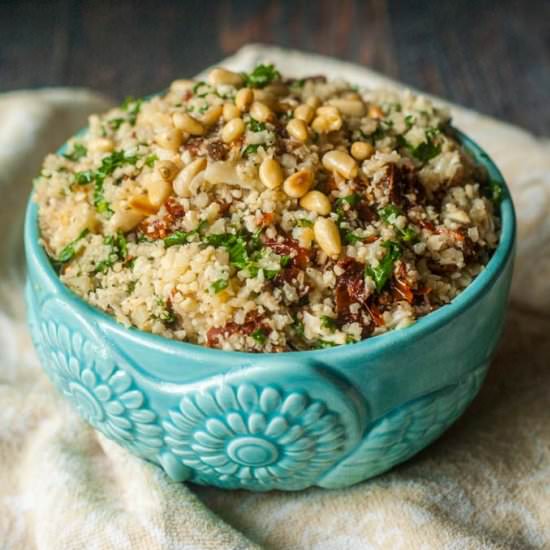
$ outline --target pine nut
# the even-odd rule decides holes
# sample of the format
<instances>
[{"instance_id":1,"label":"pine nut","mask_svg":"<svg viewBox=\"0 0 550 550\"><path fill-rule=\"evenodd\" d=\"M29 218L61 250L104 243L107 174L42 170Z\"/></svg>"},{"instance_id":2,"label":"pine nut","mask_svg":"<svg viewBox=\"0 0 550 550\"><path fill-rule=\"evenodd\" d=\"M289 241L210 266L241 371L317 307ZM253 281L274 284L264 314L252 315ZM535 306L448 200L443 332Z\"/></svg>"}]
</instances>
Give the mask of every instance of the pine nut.
<instances>
[{"instance_id":1,"label":"pine nut","mask_svg":"<svg viewBox=\"0 0 550 550\"><path fill-rule=\"evenodd\" d=\"M335 256L340 254L342 247L340 234L336 224L331 218L318 218L315 223L313 228L315 239L322 250L329 256Z\"/></svg>"},{"instance_id":2,"label":"pine nut","mask_svg":"<svg viewBox=\"0 0 550 550\"><path fill-rule=\"evenodd\" d=\"M208 109L204 113L200 118L200 122L204 125L208 127L214 125L219 119L222 115L223 109L222 105L213 105Z\"/></svg>"},{"instance_id":3,"label":"pine nut","mask_svg":"<svg viewBox=\"0 0 550 550\"><path fill-rule=\"evenodd\" d=\"M181 145L183 141L183 136L181 131L175 127L171 129L167 129L155 136L155 140L157 144L161 147L169 150L174 151L178 150Z\"/></svg>"},{"instance_id":4,"label":"pine nut","mask_svg":"<svg viewBox=\"0 0 550 550\"><path fill-rule=\"evenodd\" d=\"M117 231L127 232L135 228L146 216L136 209L130 208L129 209L117 210L110 219L110 224L113 229Z\"/></svg>"},{"instance_id":5,"label":"pine nut","mask_svg":"<svg viewBox=\"0 0 550 550\"><path fill-rule=\"evenodd\" d=\"M311 124L312 128L318 133L322 134L331 133L329 132L340 130L342 126L342 118L339 116L333 117L335 116L317 116Z\"/></svg>"},{"instance_id":6,"label":"pine nut","mask_svg":"<svg viewBox=\"0 0 550 550\"><path fill-rule=\"evenodd\" d=\"M235 118L236 118L240 117L241 113L240 109L235 105L231 103L225 103L223 107L223 117L226 122Z\"/></svg>"},{"instance_id":7,"label":"pine nut","mask_svg":"<svg viewBox=\"0 0 550 550\"><path fill-rule=\"evenodd\" d=\"M242 136L245 131L245 126L244 121L240 118L234 118L225 124L222 130L221 135L222 139L225 143L229 143L237 139Z\"/></svg>"},{"instance_id":8,"label":"pine nut","mask_svg":"<svg viewBox=\"0 0 550 550\"><path fill-rule=\"evenodd\" d=\"M205 129L203 125L196 119L187 113L177 112L172 115L172 120L175 127L180 130L189 134L194 135L200 136L205 133Z\"/></svg>"},{"instance_id":9,"label":"pine nut","mask_svg":"<svg viewBox=\"0 0 550 550\"><path fill-rule=\"evenodd\" d=\"M317 107L316 114L319 116L323 116L329 118L339 117L341 115L340 114L339 110L335 107L331 105L324 105L318 108Z\"/></svg>"},{"instance_id":10,"label":"pine nut","mask_svg":"<svg viewBox=\"0 0 550 550\"><path fill-rule=\"evenodd\" d=\"M286 127L289 135L299 141L305 142L308 138L308 130L306 125L304 121L299 119L293 118L288 123Z\"/></svg>"},{"instance_id":11,"label":"pine nut","mask_svg":"<svg viewBox=\"0 0 550 550\"><path fill-rule=\"evenodd\" d=\"M250 106L254 100L254 96L253 91L249 88L241 88L237 93L235 97L235 103L238 108L242 111L246 111Z\"/></svg>"},{"instance_id":12,"label":"pine nut","mask_svg":"<svg viewBox=\"0 0 550 550\"><path fill-rule=\"evenodd\" d=\"M194 160L180 172L173 182L173 187L176 194L180 196L189 196L189 186L194 177L206 168L207 160L205 157L199 157Z\"/></svg>"},{"instance_id":13,"label":"pine nut","mask_svg":"<svg viewBox=\"0 0 550 550\"><path fill-rule=\"evenodd\" d=\"M236 87L242 85L242 78L239 74L220 67L216 67L210 72L208 76L208 83L214 86L223 85L230 85Z\"/></svg>"},{"instance_id":14,"label":"pine nut","mask_svg":"<svg viewBox=\"0 0 550 550\"><path fill-rule=\"evenodd\" d=\"M107 138L97 138L92 140L88 144L88 149L92 152L110 152L113 150L114 146L113 142Z\"/></svg>"},{"instance_id":15,"label":"pine nut","mask_svg":"<svg viewBox=\"0 0 550 550\"><path fill-rule=\"evenodd\" d=\"M180 93L182 94L192 89L196 82L192 80L183 79L179 79L172 82L170 86L170 91L176 93Z\"/></svg>"},{"instance_id":16,"label":"pine nut","mask_svg":"<svg viewBox=\"0 0 550 550\"><path fill-rule=\"evenodd\" d=\"M273 117L273 113L269 107L264 103L256 101L250 106L250 115L255 119L261 122L265 122Z\"/></svg>"},{"instance_id":17,"label":"pine nut","mask_svg":"<svg viewBox=\"0 0 550 550\"><path fill-rule=\"evenodd\" d=\"M147 196L151 204L158 209L166 200L170 195L172 191L172 187L169 182L162 178L153 176L146 181L145 187L147 191Z\"/></svg>"},{"instance_id":18,"label":"pine nut","mask_svg":"<svg viewBox=\"0 0 550 550\"><path fill-rule=\"evenodd\" d=\"M306 123L309 124L312 120L314 116L314 109L310 106L306 104L302 104L297 107L294 111L294 118L302 120Z\"/></svg>"},{"instance_id":19,"label":"pine nut","mask_svg":"<svg viewBox=\"0 0 550 550\"><path fill-rule=\"evenodd\" d=\"M321 192L316 190L311 190L300 199L300 206L306 210L325 216L330 213L331 209L331 204L328 198L325 194Z\"/></svg>"},{"instance_id":20,"label":"pine nut","mask_svg":"<svg viewBox=\"0 0 550 550\"><path fill-rule=\"evenodd\" d=\"M177 165L174 162L166 160L156 162L155 168L163 180L170 182L175 178L179 170Z\"/></svg>"},{"instance_id":21,"label":"pine nut","mask_svg":"<svg viewBox=\"0 0 550 550\"><path fill-rule=\"evenodd\" d=\"M384 118L384 114L382 110L379 106L372 104L368 106L368 116L371 118L380 119Z\"/></svg>"},{"instance_id":22,"label":"pine nut","mask_svg":"<svg viewBox=\"0 0 550 550\"><path fill-rule=\"evenodd\" d=\"M329 171L338 173L338 174L347 179L352 179L356 177L358 172L358 167L356 161L346 152L337 150L333 150L328 152L323 156L322 161L323 166Z\"/></svg>"},{"instance_id":23,"label":"pine nut","mask_svg":"<svg viewBox=\"0 0 550 550\"><path fill-rule=\"evenodd\" d=\"M313 229L309 227L302 228L302 230L298 238L299 245L304 248L308 249L311 248L312 241L314 240L314 233Z\"/></svg>"},{"instance_id":24,"label":"pine nut","mask_svg":"<svg viewBox=\"0 0 550 550\"><path fill-rule=\"evenodd\" d=\"M311 108L316 109L321 105L321 101L319 97L317 96L311 96L307 98L306 103L306 104L310 106Z\"/></svg>"},{"instance_id":25,"label":"pine nut","mask_svg":"<svg viewBox=\"0 0 550 550\"><path fill-rule=\"evenodd\" d=\"M281 166L277 160L270 158L265 158L261 164L259 170L259 176L262 183L269 189L276 189L282 184L284 176Z\"/></svg>"},{"instance_id":26,"label":"pine nut","mask_svg":"<svg viewBox=\"0 0 550 550\"><path fill-rule=\"evenodd\" d=\"M339 98L334 98L329 100L329 104L337 108L342 114L355 117L360 117L364 116L366 112L366 108L363 102L359 100Z\"/></svg>"},{"instance_id":27,"label":"pine nut","mask_svg":"<svg viewBox=\"0 0 550 550\"><path fill-rule=\"evenodd\" d=\"M283 191L289 196L293 198L300 198L308 192L313 182L313 174L310 170L304 169L293 174L286 179L283 184Z\"/></svg>"},{"instance_id":28,"label":"pine nut","mask_svg":"<svg viewBox=\"0 0 550 550\"><path fill-rule=\"evenodd\" d=\"M263 89L254 89L253 92L254 102L258 102L262 103L266 105L270 108L274 108L278 103L277 97Z\"/></svg>"},{"instance_id":29,"label":"pine nut","mask_svg":"<svg viewBox=\"0 0 550 550\"><path fill-rule=\"evenodd\" d=\"M156 207L152 204L147 196L143 195L138 195L133 197L129 201L129 205L132 209L136 210L142 214L146 215L150 215L154 214L158 211L158 207Z\"/></svg>"},{"instance_id":30,"label":"pine nut","mask_svg":"<svg viewBox=\"0 0 550 550\"><path fill-rule=\"evenodd\" d=\"M374 152L374 147L370 143L364 142L354 142L351 147L350 151L352 156L356 159L360 161L364 160L370 157Z\"/></svg>"}]
</instances>

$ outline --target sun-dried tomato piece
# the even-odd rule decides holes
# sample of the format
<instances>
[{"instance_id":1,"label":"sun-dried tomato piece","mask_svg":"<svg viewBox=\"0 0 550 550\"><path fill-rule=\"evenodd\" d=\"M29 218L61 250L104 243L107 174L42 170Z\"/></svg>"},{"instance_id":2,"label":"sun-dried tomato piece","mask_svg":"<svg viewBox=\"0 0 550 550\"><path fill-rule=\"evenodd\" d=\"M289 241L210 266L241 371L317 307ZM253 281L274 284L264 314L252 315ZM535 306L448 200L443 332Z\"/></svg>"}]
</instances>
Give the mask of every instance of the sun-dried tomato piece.
<instances>
[{"instance_id":1,"label":"sun-dried tomato piece","mask_svg":"<svg viewBox=\"0 0 550 550\"><path fill-rule=\"evenodd\" d=\"M243 324L239 324L233 321L228 322L223 326L210 328L207 332L207 347L214 347L221 346L220 338L228 338L235 334L239 334L245 336L249 336L258 329L262 329L267 336L271 331L270 327L265 323L265 319L263 315L260 315L256 312L249 312L247 315Z\"/></svg>"},{"instance_id":2,"label":"sun-dried tomato piece","mask_svg":"<svg viewBox=\"0 0 550 550\"><path fill-rule=\"evenodd\" d=\"M218 140L217 141L213 141L208 144L207 148L208 154L212 159L217 161L220 160L225 160L228 154L228 150L225 144L222 141Z\"/></svg>"},{"instance_id":3,"label":"sun-dried tomato piece","mask_svg":"<svg viewBox=\"0 0 550 550\"><path fill-rule=\"evenodd\" d=\"M174 196L170 196L164 204L167 211L174 219L179 219L185 215L185 211L183 207L177 200Z\"/></svg>"},{"instance_id":4,"label":"sun-dried tomato piece","mask_svg":"<svg viewBox=\"0 0 550 550\"><path fill-rule=\"evenodd\" d=\"M272 224L274 220L274 214L270 212L266 212L268 213L262 213L260 221L260 226L262 227L266 227Z\"/></svg>"},{"instance_id":5,"label":"sun-dried tomato piece","mask_svg":"<svg viewBox=\"0 0 550 550\"><path fill-rule=\"evenodd\" d=\"M365 223L369 223L376 220L378 216L374 209L364 200L361 200L356 207L357 214L359 219Z\"/></svg>"},{"instance_id":6,"label":"sun-dried tomato piece","mask_svg":"<svg viewBox=\"0 0 550 550\"><path fill-rule=\"evenodd\" d=\"M409 281L407 277L405 265L403 262L399 262L395 270L392 284L392 288L398 299L402 299L406 301L410 304L412 304L414 300L414 295L413 288Z\"/></svg>"},{"instance_id":7,"label":"sun-dried tomato piece","mask_svg":"<svg viewBox=\"0 0 550 550\"><path fill-rule=\"evenodd\" d=\"M385 325L385 323L382 314L379 309L378 305L371 299L365 306L371 317L373 321L376 326L381 327Z\"/></svg>"},{"instance_id":8,"label":"sun-dried tomato piece","mask_svg":"<svg viewBox=\"0 0 550 550\"><path fill-rule=\"evenodd\" d=\"M270 248L277 254L281 256L290 256L289 267L295 266L301 269L304 269L308 266L310 258L310 252L306 249L300 246L298 242L292 238L286 237L282 242L272 239L268 239L264 240L264 245Z\"/></svg>"}]
</instances>

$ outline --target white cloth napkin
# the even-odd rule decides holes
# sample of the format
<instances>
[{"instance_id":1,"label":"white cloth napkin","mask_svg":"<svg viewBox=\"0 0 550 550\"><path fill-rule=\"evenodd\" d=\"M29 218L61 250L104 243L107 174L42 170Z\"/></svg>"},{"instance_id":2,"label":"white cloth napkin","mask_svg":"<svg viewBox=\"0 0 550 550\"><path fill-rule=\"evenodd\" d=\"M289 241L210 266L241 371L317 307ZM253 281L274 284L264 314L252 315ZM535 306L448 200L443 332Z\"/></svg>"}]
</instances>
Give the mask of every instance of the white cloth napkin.
<instances>
[{"instance_id":1,"label":"white cloth napkin","mask_svg":"<svg viewBox=\"0 0 550 550\"><path fill-rule=\"evenodd\" d=\"M0 549L244 549L255 548L284 549L434 548L513 549L550 547L550 161L550 144L521 130L453 105L454 123L481 144L493 156L511 186L519 217L519 243L512 304L500 349L479 397L460 421L429 449L391 472L347 490L333 491L314 489L298 493L253 494L240 491L228 492L171 482L160 470L135 458L91 430L57 395L39 368L25 325L22 292L24 269L21 229L26 199L43 157L85 123L87 114L107 109L107 100L84 90L53 89L0 95L0 335ZM286 74L301 75L323 73L367 86L398 85L362 67L313 55L253 45L245 48L223 63L235 69L248 69L258 61L271 60Z\"/></svg>"}]
</instances>

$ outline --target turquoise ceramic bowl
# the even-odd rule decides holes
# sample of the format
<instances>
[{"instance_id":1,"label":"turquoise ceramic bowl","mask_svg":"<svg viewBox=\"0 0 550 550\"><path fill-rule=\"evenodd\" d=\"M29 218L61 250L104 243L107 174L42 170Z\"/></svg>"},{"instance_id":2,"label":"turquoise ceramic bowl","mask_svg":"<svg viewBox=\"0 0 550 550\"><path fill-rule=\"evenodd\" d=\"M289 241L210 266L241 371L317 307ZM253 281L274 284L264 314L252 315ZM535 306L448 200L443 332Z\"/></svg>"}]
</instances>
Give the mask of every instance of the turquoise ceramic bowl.
<instances>
[{"instance_id":1,"label":"turquoise ceramic bowl","mask_svg":"<svg viewBox=\"0 0 550 550\"><path fill-rule=\"evenodd\" d=\"M61 392L93 427L140 457L160 465L171 478L226 488L299 490L311 486L340 489L379 474L419 452L454 422L477 394L501 334L512 275L515 235L515 215L510 197L498 169L477 145L461 134L461 142L489 171L492 179L501 184L505 193L501 206L502 232L500 244L485 270L454 301L408 327L357 343L324 350L270 354L227 352L170 340L119 325L115 320L84 302L61 284L38 240L37 207L30 201L26 218L25 241L28 266L27 301L31 334L45 371Z\"/></svg>"}]
</instances>

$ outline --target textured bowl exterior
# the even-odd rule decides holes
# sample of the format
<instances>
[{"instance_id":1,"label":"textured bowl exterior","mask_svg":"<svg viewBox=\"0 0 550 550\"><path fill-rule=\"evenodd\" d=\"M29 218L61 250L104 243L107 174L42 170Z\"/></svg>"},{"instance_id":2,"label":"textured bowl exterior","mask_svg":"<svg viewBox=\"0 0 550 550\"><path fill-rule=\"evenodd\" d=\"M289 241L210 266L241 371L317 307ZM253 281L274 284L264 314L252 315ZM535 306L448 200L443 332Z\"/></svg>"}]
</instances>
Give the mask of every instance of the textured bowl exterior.
<instances>
[{"instance_id":1,"label":"textured bowl exterior","mask_svg":"<svg viewBox=\"0 0 550 550\"><path fill-rule=\"evenodd\" d=\"M453 423L477 394L502 331L512 274L515 238L515 216L510 196L496 167L477 145L460 133L463 144L488 168L491 178L503 185L501 244L485 269L456 300L408 327L357 343L323 350L269 354L226 352L171 340L124 327L105 314L87 304L61 284L39 242L36 204L29 202L25 231L28 277L26 292L29 325L35 347L49 378L92 426L136 455L160 465L172 479L228 488L298 490L313 486L341 489L381 473L419 452Z\"/></svg>"}]
</instances>

